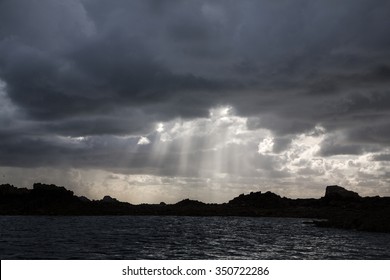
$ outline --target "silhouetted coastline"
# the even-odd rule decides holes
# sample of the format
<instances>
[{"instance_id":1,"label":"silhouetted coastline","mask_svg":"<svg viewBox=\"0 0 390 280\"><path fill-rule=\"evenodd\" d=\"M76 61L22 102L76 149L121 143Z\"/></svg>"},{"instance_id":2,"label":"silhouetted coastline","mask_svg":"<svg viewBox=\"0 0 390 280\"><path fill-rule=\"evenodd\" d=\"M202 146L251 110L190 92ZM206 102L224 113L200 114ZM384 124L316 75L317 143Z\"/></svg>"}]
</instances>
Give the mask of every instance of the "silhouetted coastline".
<instances>
[{"instance_id":1,"label":"silhouetted coastline","mask_svg":"<svg viewBox=\"0 0 390 280\"><path fill-rule=\"evenodd\" d=\"M379 232L390 232L390 197L361 197L356 193L337 186L330 186L326 187L325 195L318 199L292 199L280 196L271 192L253 192L249 194L242 194L223 204L208 204L194 200L186 199L174 204L145 204L135 205L117 200L107 195L101 200L91 200L85 197L75 196L73 192L65 188L47 184L35 183L32 189L18 188L8 184L0 185L0 215L142 215L166 215L189 216L239 216L262 217L284 217L307 218L313 219L313 223L317 226Z\"/></svg>"}]
</instances>

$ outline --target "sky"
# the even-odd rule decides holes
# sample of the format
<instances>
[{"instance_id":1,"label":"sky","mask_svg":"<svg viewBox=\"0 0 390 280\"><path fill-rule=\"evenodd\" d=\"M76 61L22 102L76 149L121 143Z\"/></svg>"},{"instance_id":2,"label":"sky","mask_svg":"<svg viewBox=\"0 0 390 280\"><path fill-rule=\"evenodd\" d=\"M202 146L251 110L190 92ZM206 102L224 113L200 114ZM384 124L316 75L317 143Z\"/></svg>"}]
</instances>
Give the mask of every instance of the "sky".
<instances>
[{"instance_id":1,"label":"sky","mask_svg":"<svg viewBox=\"0 0 390 280\"><path fill-rule=\"evenodd\" d=\"M131 203L174 203L187 197L207 202L225 202L239 194L254 191L271 191L286 197L322 197L327 185L337 184L366 196L390 196L390 0L295 0L291 1L245 0L236 1L178 0L0 0L0 183L11 183L19 187L31 187L34 182L53 183L94 199L109 195Z\"/></svg>"}]
</instances>

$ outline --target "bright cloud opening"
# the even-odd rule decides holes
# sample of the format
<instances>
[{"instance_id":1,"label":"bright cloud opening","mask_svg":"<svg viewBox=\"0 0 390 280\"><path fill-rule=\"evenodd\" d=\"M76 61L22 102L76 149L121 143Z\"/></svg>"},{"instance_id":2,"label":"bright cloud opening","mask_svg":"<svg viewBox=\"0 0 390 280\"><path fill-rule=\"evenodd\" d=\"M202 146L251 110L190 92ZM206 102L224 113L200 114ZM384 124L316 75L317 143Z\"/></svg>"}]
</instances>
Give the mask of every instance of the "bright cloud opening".
<instances>
[{"instance_id":1,"label":"bright cloud opening","mask_svg":"<svg viewBox=\"0 0 390 280\"><path fill-rule=\"evenodd\" d=\"M151 143L151 141L146 137L142 136L137 143L139 145L147 145Z\"/></svg>"}]
</instances>

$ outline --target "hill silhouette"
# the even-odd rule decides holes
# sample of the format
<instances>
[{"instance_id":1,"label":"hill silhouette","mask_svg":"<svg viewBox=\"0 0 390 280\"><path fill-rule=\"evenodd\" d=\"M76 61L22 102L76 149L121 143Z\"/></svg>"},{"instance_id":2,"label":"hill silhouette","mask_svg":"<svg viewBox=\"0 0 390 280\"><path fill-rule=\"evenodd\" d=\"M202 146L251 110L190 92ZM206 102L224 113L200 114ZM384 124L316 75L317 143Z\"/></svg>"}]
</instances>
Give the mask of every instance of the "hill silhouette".
<instances>
[{"instance_id":1,"label":"hill silhouette","mask_svg":"<svg viewBox=\"0 0 390 280\"><path fill-rule=\"evenodd\" d=\"M356 193L345 189L339 186L328 186L325 191L325 195L318 199L292 199L280 196L271 192L252 192L248 194L242 194L223 204L208 204L194 200L186 199L174 204L145 204L135 205L125 202L121 202L114 198L107 196L100 200L91 200L82 196L78 198L72 191L60 186L35 183L32 189L18 188L8 184L0 185L0 215L180 215L203 216L241 216L264 217L287 217L312 218L315 225L323 227L333 227L369 231L390 232L390 197L361 197Z\"/></svg>"}]
</instances>

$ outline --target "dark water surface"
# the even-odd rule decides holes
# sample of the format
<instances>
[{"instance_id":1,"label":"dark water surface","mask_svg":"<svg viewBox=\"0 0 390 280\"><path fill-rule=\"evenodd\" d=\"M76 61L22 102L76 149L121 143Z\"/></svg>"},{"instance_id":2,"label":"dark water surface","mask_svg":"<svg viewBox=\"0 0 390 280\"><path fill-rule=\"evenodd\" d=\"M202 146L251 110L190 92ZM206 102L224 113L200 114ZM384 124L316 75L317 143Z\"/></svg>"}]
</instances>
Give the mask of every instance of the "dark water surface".
<instances>
[{"instance_id":1,"label":"dark water surface","mask_svg":"<svg viewBox=\"0 0 390 280\"><path fill-rule=\"evenodd\" d=\"M231 217L201 217L117 216L78 217L16 216L0 216L0 259L7 259L390 259L390 234L371 233L331 229L318 228L303 223L303 219Z\"/></svg>"}]
</instances>

